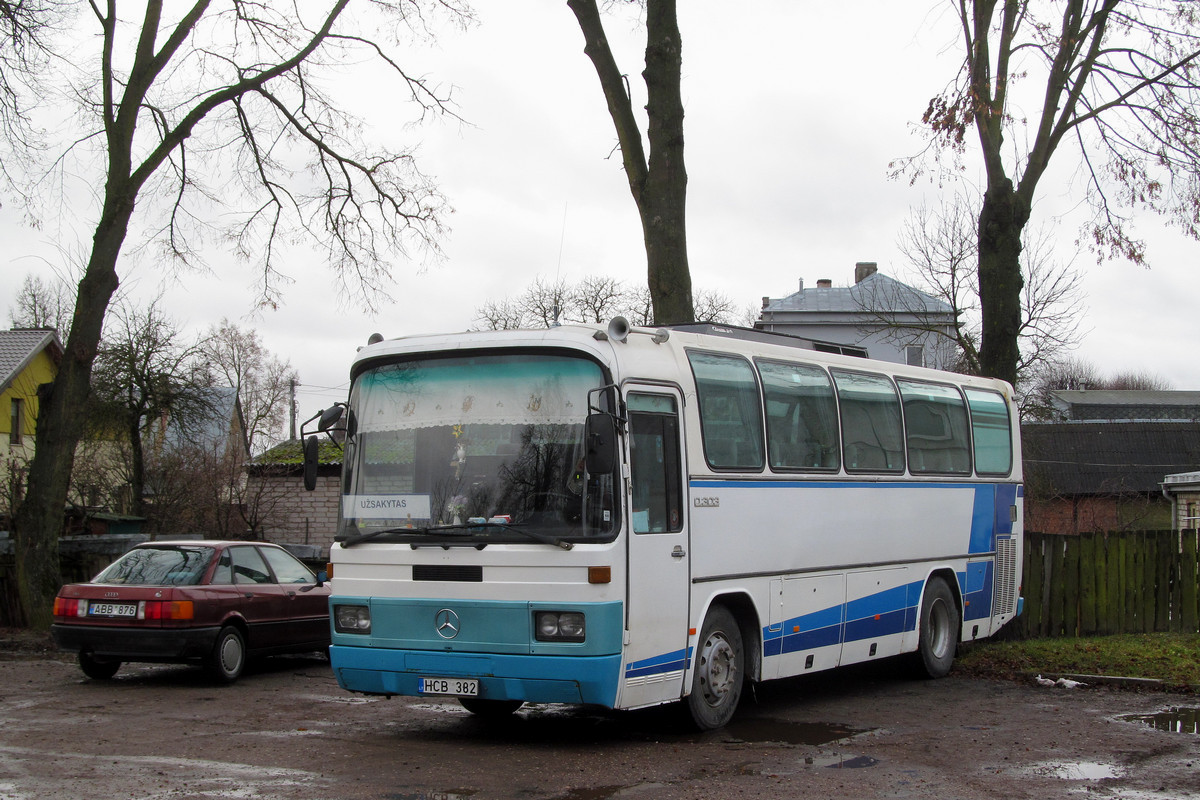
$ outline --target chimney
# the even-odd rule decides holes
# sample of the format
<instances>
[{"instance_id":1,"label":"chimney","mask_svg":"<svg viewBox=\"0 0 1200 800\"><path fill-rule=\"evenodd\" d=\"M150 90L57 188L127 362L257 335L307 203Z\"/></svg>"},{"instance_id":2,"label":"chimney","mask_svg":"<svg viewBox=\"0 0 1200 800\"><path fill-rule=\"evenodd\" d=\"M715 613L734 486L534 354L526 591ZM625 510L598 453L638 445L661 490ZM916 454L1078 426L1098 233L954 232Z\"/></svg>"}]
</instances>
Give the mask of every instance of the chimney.
<instances>
[{"instance_id":1,"label":"chimney","mask_svg":"<svg viewBox=\"0 0 1200 800\"><path fill-rule=\"evenodd\" d=\"M802 292L804 291L804 279L800 277L799 282L799 291Z\"/></svg>"},{"instance_id":2,"label":"chimney","mask_svg":"<svg viewBox=\"0 0 1200 800\"><path fill-rule=\"evenodd\" d=\"M827 289L832 287L832 283L831 279L818 279L817 284L817 288L822 289Z\"/></svg>"},{"instance_id":3,"label":"chimney","mask_svg":"<svg viewBox=\"0 0 1200 800\"><path fill-rule=\"evenodd\" d=\"M766 296L762 296L762 308L766 308L770 302L770 297Z\"/></svg>"},{"instance_id":4,"label":"chimney","mask_svg":"<svg viewBox=\"0 0 1200 800\"><path fill-rule=\"evenodd\" d=\"M855 284L859 283L877 272L877 262L857 262L855 266Z\"/></svg>"}]
</instances>

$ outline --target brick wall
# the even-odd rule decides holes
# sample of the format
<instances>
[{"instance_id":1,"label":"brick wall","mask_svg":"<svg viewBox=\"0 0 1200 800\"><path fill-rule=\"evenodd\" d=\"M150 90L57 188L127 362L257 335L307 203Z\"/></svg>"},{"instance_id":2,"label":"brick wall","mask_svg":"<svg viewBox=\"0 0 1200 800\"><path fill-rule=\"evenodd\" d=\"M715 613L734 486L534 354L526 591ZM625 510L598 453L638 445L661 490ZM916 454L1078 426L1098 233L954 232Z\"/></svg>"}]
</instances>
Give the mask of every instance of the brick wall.
<instances>
[{"instance_id":1,"label":"brick wall","mask_svg":"<svg viewBox=\"0 0 1200 800\"><path fill-rule=\"evenodd\" d=\"M340 480L338 474L318 475L315 491L305 491L302 475L291 475L248 476L248 496L257 502L262 518L261 535L264 540L279 543L319 545L326 556L336 531L340 487Z\"/></svg>"}]
</instances>

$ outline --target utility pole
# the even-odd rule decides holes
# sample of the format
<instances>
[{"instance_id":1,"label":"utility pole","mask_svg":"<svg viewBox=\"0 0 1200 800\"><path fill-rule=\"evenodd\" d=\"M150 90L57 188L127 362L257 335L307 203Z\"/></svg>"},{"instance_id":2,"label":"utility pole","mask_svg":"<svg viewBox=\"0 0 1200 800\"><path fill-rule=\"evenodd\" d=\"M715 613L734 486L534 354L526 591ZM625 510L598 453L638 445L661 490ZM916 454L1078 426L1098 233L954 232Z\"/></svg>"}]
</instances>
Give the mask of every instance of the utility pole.
<instances>
[{"instance_id":1,"label":"utility pole","mask_svg":"<svg viewBox=\"0 0 1200 800\"><path fill-rule=\"evenodd\" d=\"M296 421L297 417L296 390L298 383L294 378L289 381L290 387L290 440L296 440L297 436Z\"/></svg>"}]
</instances>

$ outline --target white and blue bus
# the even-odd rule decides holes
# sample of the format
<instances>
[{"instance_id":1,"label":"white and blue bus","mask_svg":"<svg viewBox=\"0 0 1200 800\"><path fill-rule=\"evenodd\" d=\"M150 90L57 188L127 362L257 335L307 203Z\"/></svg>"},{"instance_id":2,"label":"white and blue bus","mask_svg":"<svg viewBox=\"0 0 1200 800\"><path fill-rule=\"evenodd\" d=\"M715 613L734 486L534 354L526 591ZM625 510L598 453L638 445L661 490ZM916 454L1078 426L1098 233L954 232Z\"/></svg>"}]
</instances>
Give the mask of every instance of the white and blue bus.
<instances>
[{"instance_id":1,"label":"white and blue bus","mask_svg":"<svg viewBox=\"0 0 1200 800\"><path fill-rule=\"evenodd\" d=\"M382 339L376 335L355 357L348 402L324 411L318 427L344 444L340 520L331 552L332 667L342 688L372 695L451 696L477 714L509 714L524 703L570 703L629 709L680 701L699 728L717 728L730 720L747 681L765 681L904 654L920 672L935 678L949 671L959 643L990 636L1019 613L1023 494L1018 426L1011 387L1004 382L815 351L798 338L708 325L631 329L620 317L611 324ZM308 437L309 467L315 462L315 436Z\"/></svg>"}]
</instances>

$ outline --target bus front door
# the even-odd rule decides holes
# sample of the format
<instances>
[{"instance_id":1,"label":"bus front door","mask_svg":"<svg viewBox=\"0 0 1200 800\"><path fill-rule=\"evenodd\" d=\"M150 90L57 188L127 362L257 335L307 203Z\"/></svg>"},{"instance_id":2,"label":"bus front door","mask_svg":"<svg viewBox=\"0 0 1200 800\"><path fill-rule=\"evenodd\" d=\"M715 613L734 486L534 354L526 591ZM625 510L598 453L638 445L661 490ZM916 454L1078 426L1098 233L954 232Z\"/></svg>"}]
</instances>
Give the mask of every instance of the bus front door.
<instances>
[{"instance_id":1,"label":"bus front door","mask_svg":"<svg viewBox=\"0 0 1200 800\"><path fill-rule=\"evenodd\" d=\"M688 656L689 551L682 429L680 415L682 403L679 392L662 387L627 388L626 399L629 419L628 456L630 479L626 486L628 574L626 616L626 643L619 706L629 708L659 703L681 697Z\"/></svg>"}]
</instances>

